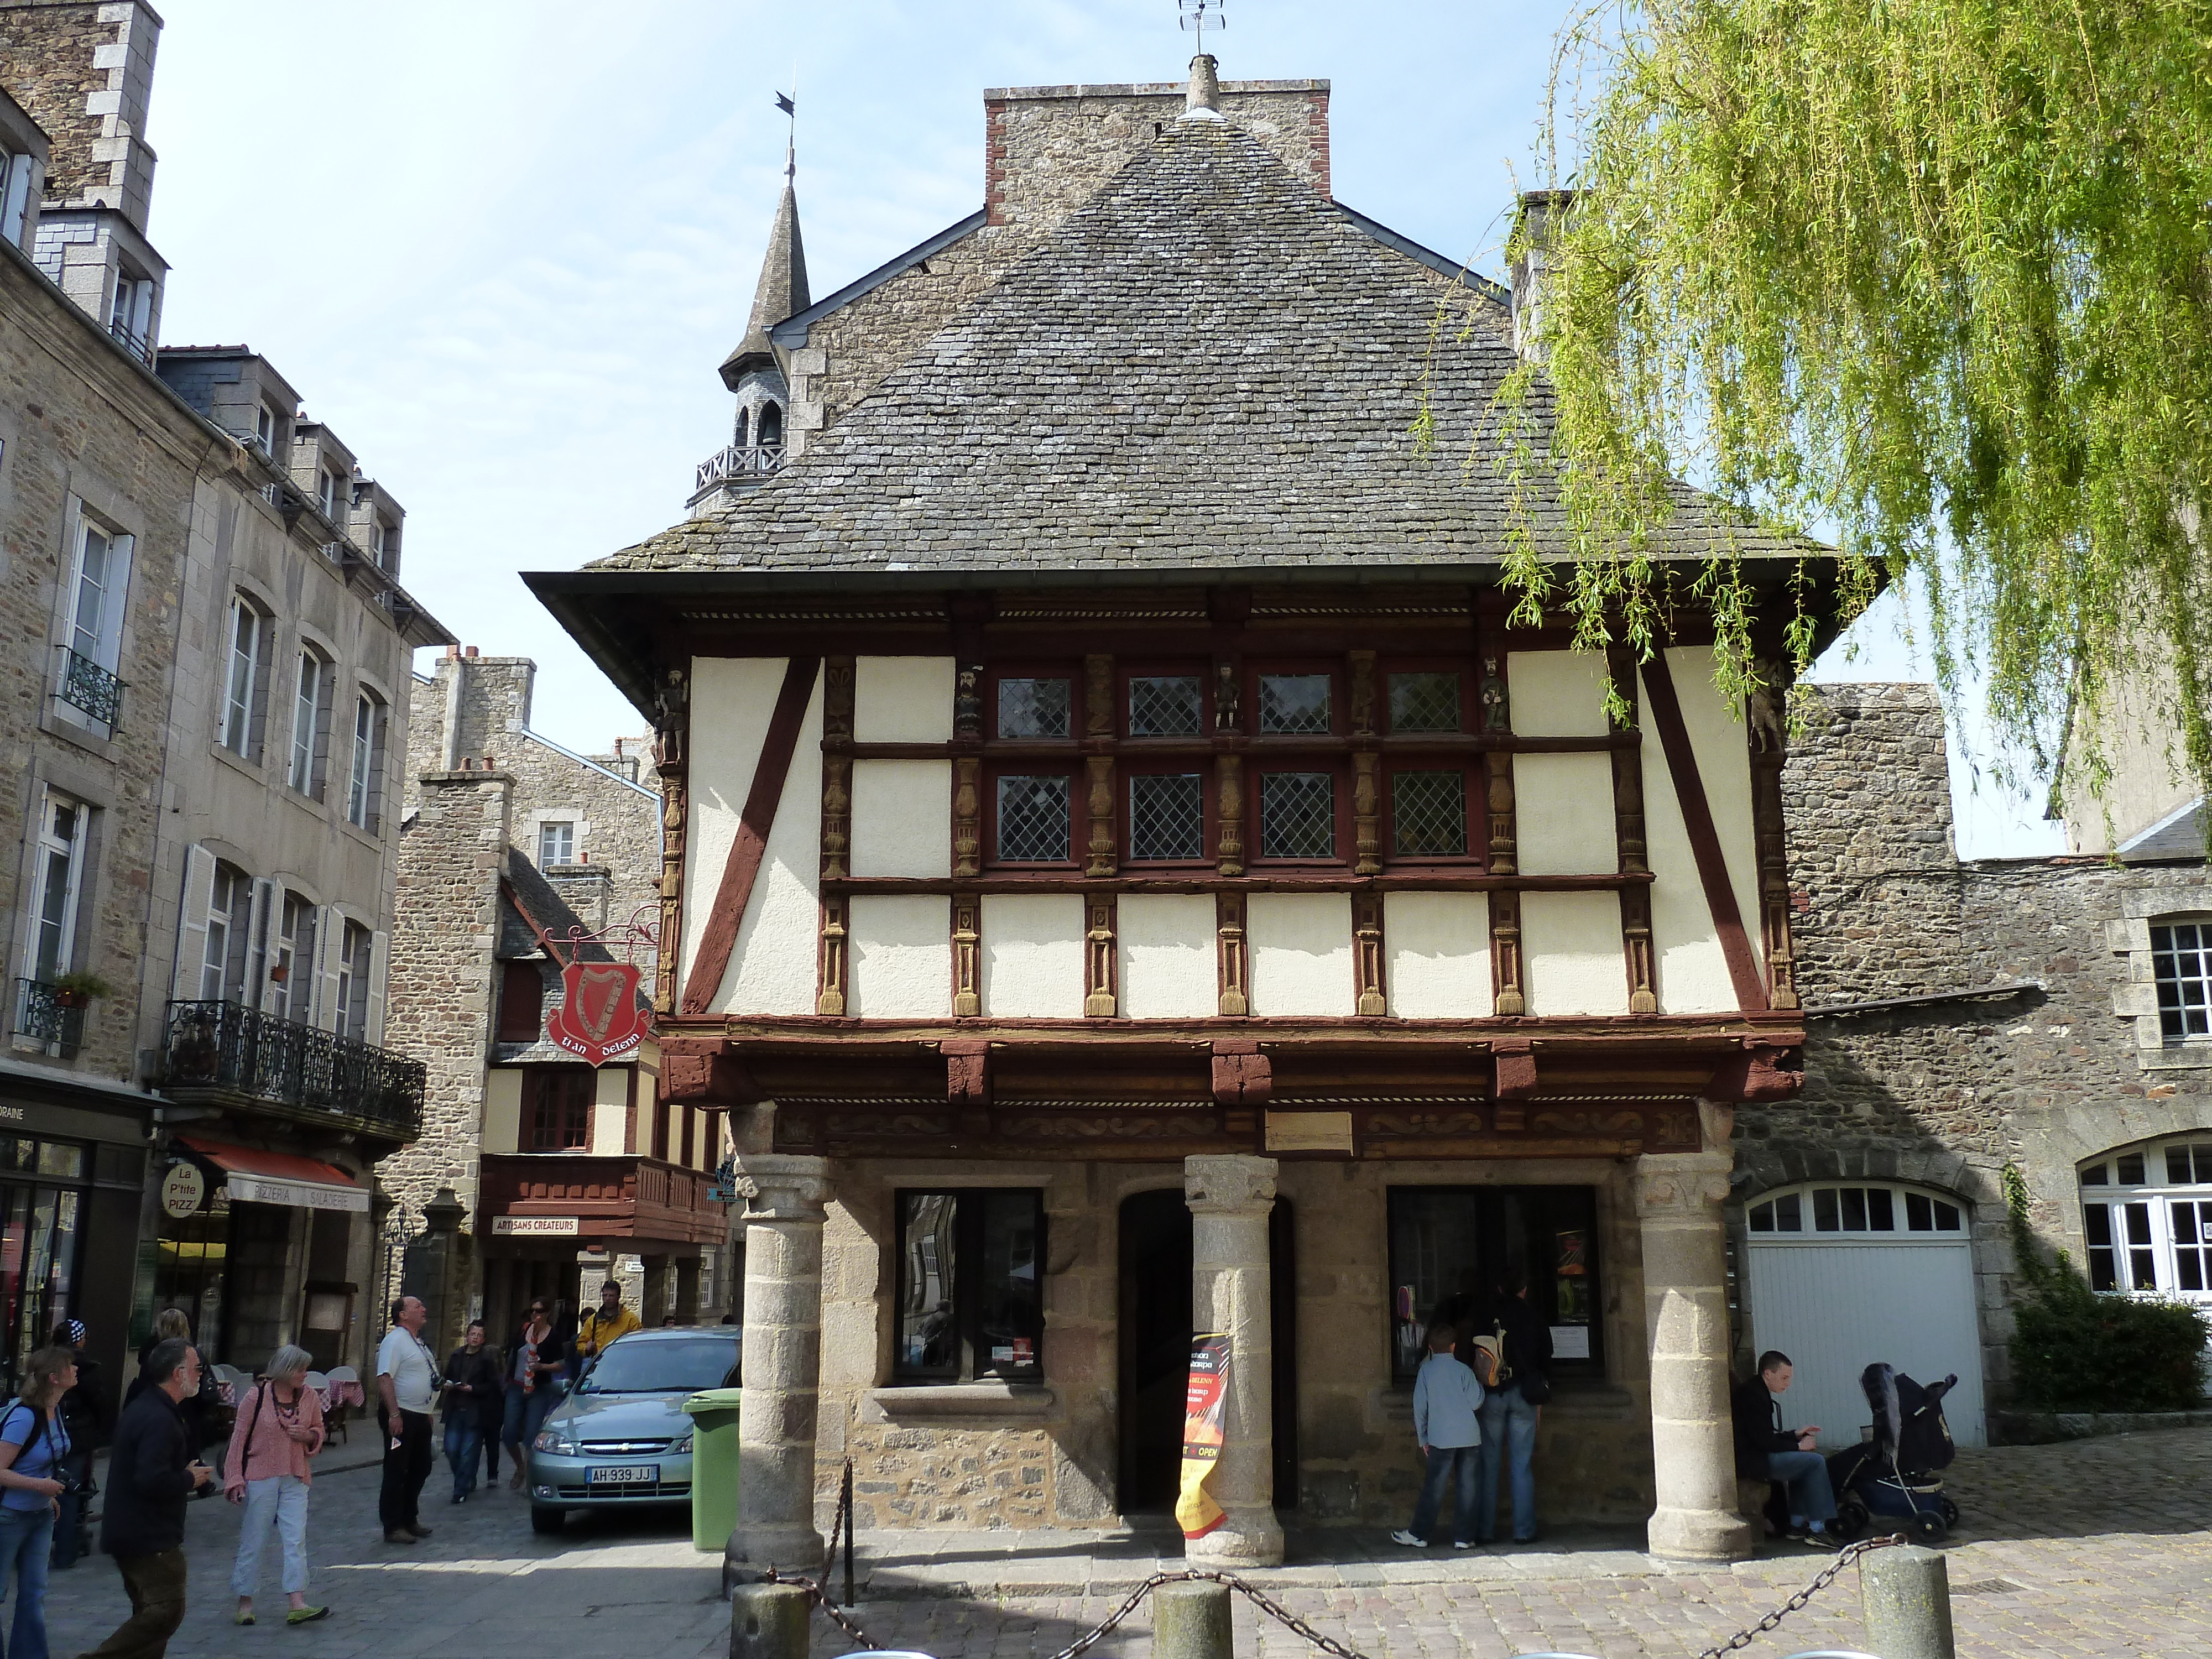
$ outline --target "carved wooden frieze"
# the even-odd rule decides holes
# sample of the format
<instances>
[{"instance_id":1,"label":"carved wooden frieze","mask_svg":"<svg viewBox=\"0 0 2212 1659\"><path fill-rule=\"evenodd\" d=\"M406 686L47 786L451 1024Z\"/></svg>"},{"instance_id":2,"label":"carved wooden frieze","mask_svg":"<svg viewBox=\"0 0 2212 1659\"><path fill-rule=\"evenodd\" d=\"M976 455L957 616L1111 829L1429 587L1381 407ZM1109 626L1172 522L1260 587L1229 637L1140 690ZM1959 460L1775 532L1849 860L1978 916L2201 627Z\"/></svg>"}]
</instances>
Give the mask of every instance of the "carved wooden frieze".
<instances>
[{"instance_id":1,"label":"carved wooden frieze","mask_svg":"<svg viewBox=\"0 0 2212 1659\"><path fill-rule=\"evenodd\" d=\"M1355 979L1358 1015L1380 1018L1388 1011L1384 981L1383 896L1378 891L1362 891L1353 896L1353 920L1355 939Z\"/></svg>"},{"instance_id":2,"label":"carved wooden frieze","mask_svg":"<svg viewBox=\"0 0 2212 1659\"><path fill-rule=\"evenodd\" d=\"M1117 1012L1117 935L1118 906L1115 896L1109 892L1085 896L1085 1018L1112 1018Z\"/></svg>"},{"instance_id":3,"label":"carved wooden frieze","mask_svg":"<svg viewBox=\"0 0 2212 1659\"><path fill-rule=\"evenodd\" d=\"M1216 894L1218 972L1219 1013L1225 1017L1243 1017L1249 1014L1249 962L1245 927L1245 896L1240 891L1224 891Z\"/></svg>"},{"instance_id":4,"label":"carved wooden frieze","mask_svg":"<svg viewBox=\"0 0 2212 1659\"><path fill-rule=\"evenodd\" d=\"M1056 1113L1002 1116L995 1126L998 1133L1012 1138L1046 1140L1121 1140L1139 1141L1181 1139L1217 1132L1217 1119L1211 1114L1139 1115Z\"/></svg>"},{"instance_id":5,"label":"carved wooden frieze","mask_svg":"<svg viewBox=\"0 0 2212 1659\"><path fill-rule=\"evenodd\" d=\"M1480 1109L1428 1112L1378 1112L1367 1115L1364 1127L1366 1134L1396 1139L1414 1139L1468 1135L1484 1133L1486 1127Z\"/></svg>"}]
</instances>

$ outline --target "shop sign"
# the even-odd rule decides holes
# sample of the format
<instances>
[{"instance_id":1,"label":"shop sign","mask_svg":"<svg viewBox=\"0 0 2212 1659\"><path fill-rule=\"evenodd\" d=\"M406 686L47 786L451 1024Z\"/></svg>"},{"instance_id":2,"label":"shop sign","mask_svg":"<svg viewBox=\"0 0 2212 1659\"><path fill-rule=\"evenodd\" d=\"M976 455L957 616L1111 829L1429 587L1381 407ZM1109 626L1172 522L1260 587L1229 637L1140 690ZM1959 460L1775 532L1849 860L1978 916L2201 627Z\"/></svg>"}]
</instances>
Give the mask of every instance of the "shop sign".
<instances>
[{"instance_id":1,"label":"shop sign","mask_svg":"<svg viewBox=\"0 0 2212 1659\"><path fill-rule=\"evenodd\" d=\"M204 1173L197 1165L188 1162L179 1162L170 1166L164 1176L161 1191L164 1210L170 1217L181 1218L194 1214L201 1208L206 1196L206 1183Z\"/></svg>"},{"instance_id":2,"label":"shop sign","mask_svg":"<svg viewBox=\"0 0 2212 1659\"><path fill-rule=\"evenodd\" d=\"M514 1236L575 1236L580 1233L580 1218L574 1217L530 1217L499 1216L493 1218L492 1231L495 1235Z\"/></svg>"},{"instance_id":3,"label":"shop sign","mask_svg":"<svg viewBox=\"0 0 2212 1659\"><path fill-rule=\"evenodd\" d=\"M641 970L636 964L573 961L562 970L562 1001L547 1015L546 1031L552 1042L596 1066L635 1048L645 1036L647 1016L636 1001Z\"/></svg>"},{"instance_id":4,"label":"shop sign","mask_svg":"<svg viewBox=\"0 0 2212 1659\"><path fill-rule=\"evenodd\" d=\"M1265 1120L1265 1147L1268 1152L1321 1152L1351 1153L1353 1150L1353 1121L1349 1111L1268 1111Z\"/></svg>"},{"instance_id":5,"label":"shop sign","mask_svg":"<svg viewBox=\"0 0 2212 1659\"><path fill-rule=\"evenodd\" d=\"M337 1187L233 1172L227 1182L232 1201L288 1206L320 1210L365 1213L369 1208L369 1194L365 1188Z\"/></svg>"}]
</instances>

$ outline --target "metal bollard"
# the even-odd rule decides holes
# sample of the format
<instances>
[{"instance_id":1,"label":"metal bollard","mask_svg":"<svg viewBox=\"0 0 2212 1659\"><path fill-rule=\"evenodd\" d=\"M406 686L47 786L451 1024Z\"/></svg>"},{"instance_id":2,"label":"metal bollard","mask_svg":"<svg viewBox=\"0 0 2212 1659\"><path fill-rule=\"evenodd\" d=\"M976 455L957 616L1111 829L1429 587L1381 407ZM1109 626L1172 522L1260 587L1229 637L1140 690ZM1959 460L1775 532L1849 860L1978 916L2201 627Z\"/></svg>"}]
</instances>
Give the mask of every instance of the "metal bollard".
<instances>
[{"instance_id":1,"label":"metal bollard","mask_svg":"<svg viewBox=\"0 0 2212 1659\"><path fill-rule=\"evenodd\" d=\"M794 1585L752 1583L736 1585L732 1598L730 1659L808 1659L810 1607L807 1592Z\"/></svg>"},{"instance_id":2,"label":"metal bollard","mask_svg":"<svg viewBox=\"0 0 2212 1659\"><path fill-rule=\"evenodd\" d=\"M1155 1659L1232 1659L1232 1626L1230 1591L1224 1584L1205 1582L1183 1582L1162 1585L1152 1592Z\"/></svg>"},{"instance_id":3,"label":"metal bollard","mask_svg":"<svg viewBox=\"0 0 2212 1659\"><path fill-rule=\"evenodd\" d=\"M1956 1659L1945 1557L1936 1552L1912 1545L1876 1550L1860 1559L1863 1607L1869 1648L1887 1659Z\"/></svg>"}]
</instances>

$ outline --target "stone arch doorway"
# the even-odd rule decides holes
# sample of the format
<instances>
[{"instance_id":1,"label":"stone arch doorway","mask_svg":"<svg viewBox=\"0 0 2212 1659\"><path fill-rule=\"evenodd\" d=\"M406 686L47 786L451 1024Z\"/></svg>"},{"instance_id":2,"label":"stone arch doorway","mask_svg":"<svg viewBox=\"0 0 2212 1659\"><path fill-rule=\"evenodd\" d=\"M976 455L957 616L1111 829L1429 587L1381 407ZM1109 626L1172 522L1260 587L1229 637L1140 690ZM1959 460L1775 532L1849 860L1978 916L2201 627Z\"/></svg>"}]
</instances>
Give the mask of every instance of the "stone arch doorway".
<instances>
[{"instance_id":1,"label":"stone arch doorway","mask_svg":"<svg viewBox=\"0 0 2212 1659\"><path fill-rule=\"evenodd\" d=\"M1177 1492L1193 1317L1193 1225L1182 1189L1180 1186L1132 1194L1122 1201L1119 1215L1119 1376L1117 1508L1123 1515L1164 1515L1171 1510ZM1275 1508L1295 1508L1297 1491L1294 1224L1289 1201L1278 1196L1269 1217Z\"/></svg>"}]
</instances>

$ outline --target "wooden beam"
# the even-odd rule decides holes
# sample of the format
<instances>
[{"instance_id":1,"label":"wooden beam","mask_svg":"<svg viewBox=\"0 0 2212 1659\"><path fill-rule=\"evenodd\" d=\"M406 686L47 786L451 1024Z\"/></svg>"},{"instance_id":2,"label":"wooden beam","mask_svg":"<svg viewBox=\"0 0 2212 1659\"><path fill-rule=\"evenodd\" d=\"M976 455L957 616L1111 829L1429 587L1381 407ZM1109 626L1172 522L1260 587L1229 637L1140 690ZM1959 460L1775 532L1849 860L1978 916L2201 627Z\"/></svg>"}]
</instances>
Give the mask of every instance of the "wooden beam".
<instances>
[{"instance_id":1,"label":"wooden beam","mask_svg":"<svg viewBox=\"0 0 2212 1659\"><path fill-rule=\"evenodd\" d=\"M1753 957L1680 708L1669 664L1662 652L1644 664L1646 702L1663 752L1710 910L1741 1009L1747 1012L1766 1011L1770 1004Z\"/></svg>"},{"instance_id":2,"label":"wooden beam","mask_svg":"<svg viewBox=\"0 0 2212 1659\"><path fill-rule=\"evenodd\" d=\"M714 902L684 986L682 1010L688 1014L707 1012L726 971L784 790L821 659L811 656L790 659Z\"/></svg>"}]
</instances>

